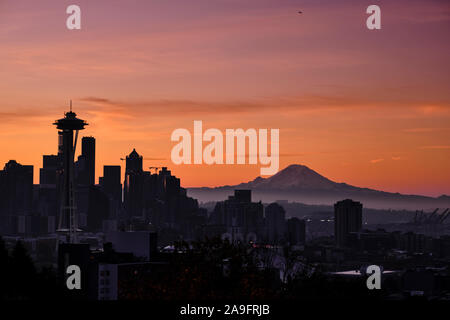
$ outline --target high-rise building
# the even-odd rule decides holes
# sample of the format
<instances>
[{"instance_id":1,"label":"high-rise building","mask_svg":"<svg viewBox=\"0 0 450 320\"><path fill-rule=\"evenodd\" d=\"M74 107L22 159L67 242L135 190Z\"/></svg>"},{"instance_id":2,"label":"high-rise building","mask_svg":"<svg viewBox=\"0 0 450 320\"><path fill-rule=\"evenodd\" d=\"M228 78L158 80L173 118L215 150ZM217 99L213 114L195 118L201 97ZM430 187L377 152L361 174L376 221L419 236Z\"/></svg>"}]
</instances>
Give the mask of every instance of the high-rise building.
<instances>
[{"instance_id":1,"label":"high-rise building","mask_svg":"<svg viewBox=\"0 0 450 320\"><path fill-rule=\"evenodd\" d=\"M91 186L95 184L95 137L83 137L81 143L81 147L82 151L75 165L75 181L77 185L86 186Z\"/></svg>"},{"instance_id":2,"label":"high-rise building","mask_svg":"<svg viewBox=\"0 0 450 320\"><path fill-rule=\"evenodd\" d=\"M37 210L40 216L40 232L44 234L55 232L58 213L60 206L60 198L62 183L62 153L58 153L58 155L43 155L43 166L40 170L39 181ZM62 135L58 135L59 138Z\"/></svg>"},{"instance_id":3,"label":"high-rise building","mask_svg":"<svg viewBox=\"0 0 450 320\"><path fill-rule=\"evenodd\" d=\"M101 187L97 186L90 186L88 190L87 213L87 226L90 231L101 231L103 227L103 221L108 220L110 217L111 208L110 207L113 203L111 202L109 197Z\"/></svg>"},{"instance_id":4,"label":"high-rise building","mask_svg":"<svg viewBox=\"0 0 450 320\"><path fill-rule=\"evenodd\" d=\"M126 158L126 175L127 173L136 172L142 172L143 170L143 157L137 153L137 152L134 148L133 150Z\"/></svg>"},{"instance_id":5,"label":"high-rise building","mask_svg":"<svg viewBox=\"0 0 450 320\"><path fill-rule=\"evenodd\" d=\"M265 209L265 219L267 231L267 240L271 243L277 243L281 241L285 238L286 229L285 212L284 208L277 203L270 203Z\"/></svg>"},{"instance_id":6,"label":"high-rise building","mask_svg":"<svg viewBox=\"0 0 450 320\"><path fill-rule=\"evenodd\" d=\"M60 170L62 166L61 163L61 158L57 155L44 155L43 158L43 166L40 170L40 182L39 180L40 185L56 185L57 183L57 174L58 170Z\"/></svg>"},{"instance_id":7,"label":"high-rise building","mask_svg":"<svg viewBox=\"0 0 450 320\"><path fill-rule=\"evenodd\" d=\"M290 245L293 245L304 244L306 239L305 225L305 221L294 217L287 220L287 239Z\"/></svg>"},{"instance_id":8,"label":"high-rise building","mask_svg":"<svg viewBox=\"0 0 450 320\"><path fill-rule=\"evenodd\" d=\"M85 160L86 182L87 185L94 185L95 183L95 150L96 142L94 137L83 137L82 140L82 156L83 156Z\"/></svg>"},{"instance_id":9,"label":"high-rise building","mask_svg":"<svg viewBox=\"0 0 450 320\"><path fill-rule=\"evenodd\" d=\"M120 218L120 214L122 206L122 195L121 172L121 166L104 166L103 171L103 177L100 177L99 183L102 190L107 197L109 202L109 213L107 218L103 220L102 225L102 230L115 230L117 226L118 218Z\"/></svg>"},{"instance_id":10,"label":"high-rise building","mask_svg":"<svg viewBox=\"0 0 450 320\"><path fill-rule=\"evenodd\" d=\"M264 235L264 209L261 202L251 202L251 190L235 190L234 195L233 196L229 196L227 200L221 202L217 202L213 212L210 218L210 223L225 236L234 242L239 241L246 242L260 240Z\"/></svg>"},{"instance_id":11,"label":"high-rise building","mask_svg":"<svg viewBox=\"0 0 450 320\"><path fill-rule=\"evenodd\" d=\"M335 236L336 245L340 247L346 246L347 238L350 232L360 232L362 228L362 203L348 199L337 202L334 206L334 210Z\"/></svg>"},{"instance_id":12,"label":"high-rise building","mask_svg":"<svg viewBox=\"0 0 450 320\"><path fill-rule=\"evenodd\" d=\"M143 157L137 153L138 152L134 149L126 158L125 180L124 183L124 206L128 219L131 219L133 217L139 217L143 216L144 204L144 186Z\"/></svg>"},{"instance_id":13,"label":"high-rise building","mask_svg":"<svg viewBox=\"0 0 450 320\"><path fill-rule=\"evenodd\" d=\"M103 168L103 176L100 184L104 190L106 194L107 194L115 200L121 201L122 197L122 189L121 191L122 185L120 180L121 178L121 166L113 166L105 165Z\"/></svg>"},{"instance_id":14,"label":"high-rise building","mask_svg":"<svg viewBox=\"0 0 450 320\"><path fill-rule=\"evenodd\" d=\"M24 220L26 216L31 216L33 196L33 166L29 165L22 165L11 159L9 162L5 164L4 169L0 171L0 234L14 234L18 232L20 220ZM23 225L20 229L26 229Z\"/></svg>"}]
</instances>

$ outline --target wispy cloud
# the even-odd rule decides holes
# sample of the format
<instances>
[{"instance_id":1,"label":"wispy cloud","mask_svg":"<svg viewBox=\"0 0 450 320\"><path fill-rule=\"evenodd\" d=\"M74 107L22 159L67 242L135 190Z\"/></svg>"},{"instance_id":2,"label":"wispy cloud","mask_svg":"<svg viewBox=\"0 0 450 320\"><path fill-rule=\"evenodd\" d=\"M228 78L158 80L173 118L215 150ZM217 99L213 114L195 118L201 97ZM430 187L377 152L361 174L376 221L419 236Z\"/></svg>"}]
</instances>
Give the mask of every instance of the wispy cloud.
<instances>
[{"instance_id":1,"label":"wispy cloud","mask_svg":"<svg viewBox=\"0 0 450 320\"><path fill-rule=\"evenodd\" d=\"M395 161L401 160L401 157L397 156L394 156L390 158Z\"/></svg>"},{"instance_id":2,"label":"wispy cloud","mask_svg":"<svg viewBox=\"0 0 450 320\"><path fill-rule=\"evenodd\" d=\"M370 163L374 164L384 161L384 160L385 159L382 158L378 159L370 160Z\"/></svg>"},{"instance_id":3,"label":"wispy cloud","mask_svg":"<svg viewBox=\"0 0 450 320\"><path fill-rule=\"evenodd\" d=\"M105 97L90 96L80 98L87 106L92 111L132 117L140 117L151 112L153 118L169 114L174 115L179 117L196 115L227 114L233 115L237 114L269 112L278 111L286 111L300 113L316 114L331 111L348 111L367 110L371 108L375 113L382 107L390 108L391 104L380 104L380 101L370 101L365 98L346 95L337 96L332 94L328 95L306 94L300 96L269 97L258 99L247 99L235 100L229 99L225 101L215 101L183 99L155 99L128 101L113 100ZM404 113L411 116L410 107L413 102L407 102L397 102L397 109L403 105L405 108ZM418 128L414 128L407 132L419 132L426 129ZM421 116L421 113L417 113L416 116ZM441 107L445 109L446 105Z\"/></svg>"},{"instance_id":4,"label":"wispy cloud","mask_svg":"<svg viewBox=\"0 0 450 320\"><path fill-rule=\"evenodd\" d=\"M402 130L403 132L412 133L420 133L437 132L446 131L450 131L450 127L448 128L437 128L428 127L424 128L411 128Z\"/></svg>"},{"instance_id":5,"label":"wispy cloud","mask_svg":"<svg viewBox=\"0 0 450 320\"><path fill-rule=\"evenodd\" d=\"M429 146L421 146L420 149L439 149L437 150L442 149L450 149L450 145L433 145Z\"/></svg>"}]
</instances>

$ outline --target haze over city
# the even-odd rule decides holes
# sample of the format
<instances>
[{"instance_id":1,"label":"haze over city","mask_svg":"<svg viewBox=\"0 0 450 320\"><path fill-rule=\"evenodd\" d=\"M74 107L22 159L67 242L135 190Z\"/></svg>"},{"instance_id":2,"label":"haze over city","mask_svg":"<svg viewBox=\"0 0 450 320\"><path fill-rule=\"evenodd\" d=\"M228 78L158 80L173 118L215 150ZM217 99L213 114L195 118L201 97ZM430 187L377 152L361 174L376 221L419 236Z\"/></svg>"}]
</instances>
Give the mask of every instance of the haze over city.
<instances>
[{"instance_id":1,"label":"haze over city","mask_svg":"<svg viewBox=\"0 0 450 320\"><path fill-rule=\"evenodd\" d=\"M177 128L192 129L193 120L202 120L205 128L280 128L280 169L295 163L306 165L334 181L386 191L437 196L450 193L450 93L448 86L450 71L448 33L450 29L450 5L446 1L378 1L383 7L383 29L372 33L364 27L366 3L358 1L208 1L204 0L160 2L138 1L76 1L83 9L83 30L68 33L64 26L66 1L19 2L8 0L0 2L0 116L2 123L0 130L0 165L11 159L40 168L43 154L56 153L56 138L52 122L62 116L72 98L77 115L91 123L82 134L97 138L97 179L103 165L116 165L134 148L147 159L143 166L167 166L181 179L184 187L232 185L251 180L259 175L260 166L238 165L224 166L192 165L174 166L170 159L170 133ZM34 170L36 184L39 170Z\"/></svg>"}]
</instances>

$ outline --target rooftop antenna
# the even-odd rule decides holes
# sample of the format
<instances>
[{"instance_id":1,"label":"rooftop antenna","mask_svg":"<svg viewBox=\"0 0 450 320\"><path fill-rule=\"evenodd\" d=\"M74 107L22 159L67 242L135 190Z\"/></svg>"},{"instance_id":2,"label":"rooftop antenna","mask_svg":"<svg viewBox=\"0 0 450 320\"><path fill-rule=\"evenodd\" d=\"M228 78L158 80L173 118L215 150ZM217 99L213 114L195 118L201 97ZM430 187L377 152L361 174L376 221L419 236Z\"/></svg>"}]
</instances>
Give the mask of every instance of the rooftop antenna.
<instances>
[{"instance_id":1,"label":"rooftop antenna","mask_svg":"<svg viewBox=\"0 0 450 320\"><path fill-rule=\"evenodd\" d=\"M72 101L70 98L70 112L72 112Z\"/></svg>"}]
</instances>

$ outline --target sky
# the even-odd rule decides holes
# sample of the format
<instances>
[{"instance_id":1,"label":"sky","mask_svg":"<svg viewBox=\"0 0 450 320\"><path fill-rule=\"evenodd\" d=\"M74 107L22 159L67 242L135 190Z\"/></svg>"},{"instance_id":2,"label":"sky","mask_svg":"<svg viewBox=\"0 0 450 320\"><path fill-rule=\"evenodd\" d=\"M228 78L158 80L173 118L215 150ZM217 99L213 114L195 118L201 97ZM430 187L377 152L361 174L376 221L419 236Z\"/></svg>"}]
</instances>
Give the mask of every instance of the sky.
<instances>
[{"instance_id":1,"label":"sky","mask_svg":"<svg viewBox=\"0 0 450 320\"><path fill-rule=\"evenodd\" d=\"M292 164L303 164L334 181L386 191L436 196L450 192L450 2L433 0L341 0L166 0L28 1L0 0L0 168L10 159L34 166L35 183L37 183L43 155L57 153L57 132L52 122L64 115L72 98L75 112L89 124L80 136L95 136L97 143L97 178L104 165L124 165L120 160L134 148L145 157L144 166L168 166L185 187L230 185L251 180L260 175L260 165L174 165L169 157L172 149L171 133L179 127L193 131L193 120L202 120L204 129L280 129L280 169ZM75 3L81 7L81 30L67 30L66 7ZM368 30L366 8L373 3L381 7L381 30Z\"/></svg>"}]
</instances>

